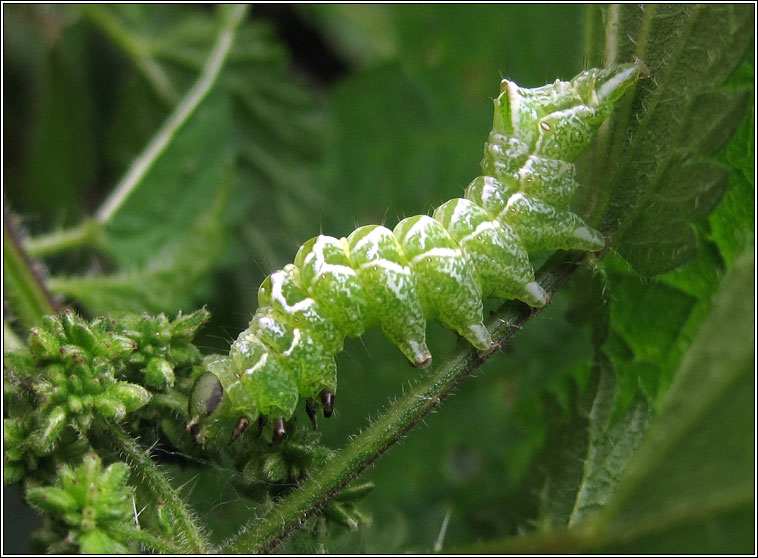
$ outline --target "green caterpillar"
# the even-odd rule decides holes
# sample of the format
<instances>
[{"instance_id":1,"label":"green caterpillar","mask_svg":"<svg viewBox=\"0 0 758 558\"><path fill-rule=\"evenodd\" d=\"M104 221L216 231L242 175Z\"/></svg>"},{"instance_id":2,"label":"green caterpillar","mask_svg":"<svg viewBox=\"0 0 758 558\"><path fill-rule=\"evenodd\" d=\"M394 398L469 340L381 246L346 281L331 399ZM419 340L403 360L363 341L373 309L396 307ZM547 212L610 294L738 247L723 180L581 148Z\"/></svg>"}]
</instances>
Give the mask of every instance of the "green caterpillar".
<instances>
[{"instance_id":1,"label":"green caterpillar","mask_svg":"<svg viewBox=\"0 0 758 558\"><path fill-rule=\"evenodd\" d=\"M232 441L253 421L274 418L274 443L286 436L285 423L294 413L299 398L306 398L306 410L312 421L319 405L327 417L332 414L337 383L335 355L342 350L345 337L357 337L376 324L416 367L423 368L432 362L425 340L426 320L436 319L468 340L477 349L487 351L493 343L482 319L482 298L518 299L536 308L547 304L547 294L535 280L528 254L543 250L570 249L597 251L604 247L604 237L568 209L576 186L574 161L588 146L598 128L612 113L614 104L639 77L638 65L628 64L605 69L588 69L570 80L526 90L507 80L501 81L501 93L495 100L494 124L485 147L481 175L466 188L465 197L451 200L437 208L431 217L424 215L405 218L392 230L376 225L360 227L344 239L321 235L308 241L299 249L294 262L268 276L259 287L259 309L231 347L229 355L206 361L207 372L198 379L190 401L190 429L201 444L225 425L233 424Z\"/></svg>"}]
</instances>

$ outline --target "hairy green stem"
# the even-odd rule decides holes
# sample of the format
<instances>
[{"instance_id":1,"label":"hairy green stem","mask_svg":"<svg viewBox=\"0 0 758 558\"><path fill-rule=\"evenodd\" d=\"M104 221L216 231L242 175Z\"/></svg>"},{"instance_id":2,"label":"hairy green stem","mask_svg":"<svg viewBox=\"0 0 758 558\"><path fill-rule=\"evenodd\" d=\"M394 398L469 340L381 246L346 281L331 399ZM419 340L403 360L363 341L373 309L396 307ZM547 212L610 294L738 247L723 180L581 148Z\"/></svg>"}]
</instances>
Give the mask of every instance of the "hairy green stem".
<instances>
[{"instance_id":1,"label":"hairy green stem","mask_svg":"<svg viewBox=\"0 0 758 558\"><path fill-rule=\"evenodd\" d=\"M180 554L186 552L183 547L174 542L145 530L131 527L110 526L109 532L120 535L123 540L135 541L144 547L162 554Z\"/></svg>"},{"instance_id":2,"label":"hairy green stem","mask_svg":"<svg viewBox=\"0 0 758 558\"><path fill-rule=\"evenodd\" d=\"M86 219L74 228L49 233L25 240L23 244L26 251L33 257L44 257L53 254L81 247L95 247L102 243L103 237L102 225L93 219Z\"/></svg>"},{"instance_id":3,"label":"hairy green stem","mask_svg":"<svg viewBox=\"0 0 758 558\"><path fill-rule=\"evenodd\" d=\"M143 479L157 498L161 499L165 508L175 520L175 527L182 537L178 543L183 553L208 553L210 545L192 513L177 490L173 487L166 476L152 459L148 451L139 446L130 434L126 433L120 426L101 420L96 424L116 450L123 456L139 478Z\"/></svg>"},{"instance_id":4,"label":"hairy green stem","mask_svg":"<svg viewBox=\"0 0 758 558\"><path fill-rule=\"evenodd\" d=\"M616 63L616 56L619 42L618 31L618 24L620 9L619 4L614 4L608 7L606 18L606 28L605 35L606 39L604 53L604 64L608 66Z\"/></svg>"},{"instance_id":5,"label":"hairy green stem","mask_svg":"<svg viewBox=\"0 0 758 558\"><path fill-rule=\"evenodd\" d=\"M461 383L470 376L527 321L542 310L529 308L521 303L505 303L494 315L488 325L494 341L492 349L486 354L478 353L468 345L459 348L440 366L427 374L362 432L315 476L309 479L264 516L249 522L235 538L227 542L218 550L222 553L263 553L272 551L290 532L321 507L439 405ZM559 288L576 268L582 257L561 252L553 256L538 274L537 279L546 291L553 292Z\"/></svg>"}]
</instances>

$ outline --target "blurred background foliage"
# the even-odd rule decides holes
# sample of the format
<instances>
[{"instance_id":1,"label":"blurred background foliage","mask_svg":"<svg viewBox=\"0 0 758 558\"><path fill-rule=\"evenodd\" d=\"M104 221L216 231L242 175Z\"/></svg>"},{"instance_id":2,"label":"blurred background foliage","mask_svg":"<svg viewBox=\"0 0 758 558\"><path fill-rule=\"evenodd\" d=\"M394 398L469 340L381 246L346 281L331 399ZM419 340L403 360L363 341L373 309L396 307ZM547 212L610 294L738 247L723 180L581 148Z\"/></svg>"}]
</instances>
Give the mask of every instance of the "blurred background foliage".
<instances>
[{"instance_id":1,"label":"blurred background foliage","mask_svg":"<svg viewBox=\"0 0 758 558\"><path fill-rule=\"evenodd\" d=\"M224 352L255 310L258 285L267 274L291 261L300 243L321 232L340 237L362 224L396 222L458 196L479 171L482 145L491 127L492 104L501 75L529 87L569 78L587 66L602 63L602 8L577 5L256 5L240 27L225 65L210 91L119 210L91 230L85 226L196 79L218 34L220 5L4 5L4 204L31 254L44 261L44 284L62 301L91 316L116 310L177 313L206 305L214 316L199 342L209 351ZM717 128L727 135L710 146L727 177L715 194L716 212L685 215L692 241L685 265L671 272L637 246L619 247L636 269L615 252L594 268L583 269L547 310L425 422L363 475L378 486L362 503L374 523L351 533L333 529L323 548L331 552L417 552L462 548L480 541L506 540L488 551L507 552L509 535L537 532L536 548L547 553L554 529L575 524L607 504L649 428L667 431L656 411L670 404L673 378L691 352L706 351L714 336L692 343L704 322L735 355L735 366L719 375L750 384L753 348L747 335L723 335L724 319L748 330L752 311L752 259L745 263L754 233L754 117L742 96L731 119ZM747 528L753 493L743 465L751 458L750 400L727 410L700 388L704 410L681 427L686 431L713 415L739 440L726 466L717 452L706 452L714 474L682 490L730 496L713 502L714 516L696 517L713 530L712 551L743 552L753 543ZM320 423L326 445L338 449L417 374L376 330L359 340L349 340L339 358L340 382L337 417ZM183 463L173 474L220 540L231 534L250 507L233 489L220 489L217 475ZM603 524L629 526L636 501L664 512L677 506L643 481L657 476L642 464ZM737 26L735 45L713 46L732 85L742 91L753 82L752 55L743 56L754 31ZM581 541L572 550L648 548L663 552L642 528L641 538ZM671 518L670 549L684 552L696 529L689 519ZM454 334L432 324L430 347L440 358L455 345ZM721 287L720 300L743 300L736 316L710 316L713 298ZM13 293L6 282L6 318L19 330L34 324L12 305ZM673 471L689 470L681 456L703 457L688 445L672 455L661 451ZM44 242L71 229L80 235L64 251ZM737 278L723 288L721 278L734 266ZM721 433L698 443L716 449ZM738 475L734 483L723 487L723 473ZM649 230L664 236L670 232L657 222ZM6 552L23 551L23 545L12 548L6 528ZM701 499L689 498L686 509L702 507ZM29 534L14 528L22 542Z\"/></svg>"}]
</instances>

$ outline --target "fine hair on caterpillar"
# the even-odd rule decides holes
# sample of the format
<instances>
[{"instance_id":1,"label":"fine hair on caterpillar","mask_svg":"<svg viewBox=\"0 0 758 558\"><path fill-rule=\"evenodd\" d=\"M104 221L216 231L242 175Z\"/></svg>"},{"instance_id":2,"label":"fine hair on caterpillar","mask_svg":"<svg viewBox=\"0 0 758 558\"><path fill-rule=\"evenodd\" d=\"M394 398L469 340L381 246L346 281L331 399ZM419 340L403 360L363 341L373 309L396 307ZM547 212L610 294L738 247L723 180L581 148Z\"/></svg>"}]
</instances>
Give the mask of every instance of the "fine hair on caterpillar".
<instances>
[{"instance_id":1,"label":"fine hair on caterpillar","mask_svg":"<svg viewBox=\"0 0 758 558\"><path fill-rule=\"evenodd\" d=\"M640 76L640 65L626 64L604 69L588 69L569 81L558 81L540 88L526 89L503 79L481 165L483 175L470 182L462 198L448 200L431 214L404 218L392 230L380 225L361 226L344 239L321 235L302 244L292 263L266 277L258 290L258 308L247 328L233 342L228 356L211 356L204 361L206 372L198 378L190 400L190 430L200 444L217 435L235 441L250 424L257 423L259 434L266 419L273 421L273 440L276 444L286 436L285 422L291 418L301 397L305 400L305 409L315 427L315 414L320 408L327 417L333 413L337 381L335 355L342 351L345 337L360 337L370 326L378 326L415 367L424 368L433 360L426 343L426 322L434 318L484 352L490 349L493 340L483 322L483 298L518 299L533 307L543 307L549 298L535 279L529 255L539 251L563 249L598 251L605 247L605 238L569 209L577 186L573 161L587 148L599 126L612 114L614 104Z\"/></svg>"}]
</instances>

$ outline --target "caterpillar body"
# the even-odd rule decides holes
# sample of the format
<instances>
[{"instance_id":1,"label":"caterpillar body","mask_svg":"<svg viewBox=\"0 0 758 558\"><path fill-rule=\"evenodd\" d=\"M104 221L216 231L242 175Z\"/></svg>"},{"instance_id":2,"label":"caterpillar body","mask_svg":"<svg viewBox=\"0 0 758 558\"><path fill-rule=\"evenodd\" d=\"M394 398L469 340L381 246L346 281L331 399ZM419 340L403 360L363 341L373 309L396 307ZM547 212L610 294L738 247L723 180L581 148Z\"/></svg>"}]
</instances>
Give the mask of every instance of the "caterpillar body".
<instances>
[{"instance_id":1,"label":"caterpillar body","mask_svg":"<svg viewBox=\"0 0 758 558\"><path fill-rule=\"evenodd\" d=\"M545 306L548 296L535 279L528 254L543 250L570 249L597 251L604 247L604 237L568 208L577 185L573 161L587 148L598 128L611 115L615 103L638 78L639 66L629 63L606 69L587 69L568 82L559 81L529 90L502 79L500 95L496 98L493 128L485 145L482 163L483 174L468 185L464 197L444 202L432 214L404 218L392 230L378 225L362 226L344 239L322 235L305 242L292 263L266 277L258 290L259 306L248 327L233 343L228 356L216 356L206 361L206 372L198 378L190 400L190 429L200 444L233 420L232 441L253 421L274 418L274 443L286 436L285 423L293 414L300 398L306 399L306 411L313 421L319 406L327 417L332 413L337 385L335 355L341 351L345 337L357 337L376 324L415 366L424 368L432 362L425 340L426 320L435 319L461 335L479 350L489 350L492 341L483 321L482 298L518 299L533 307Z\"/></svg>"}]
</instances>

